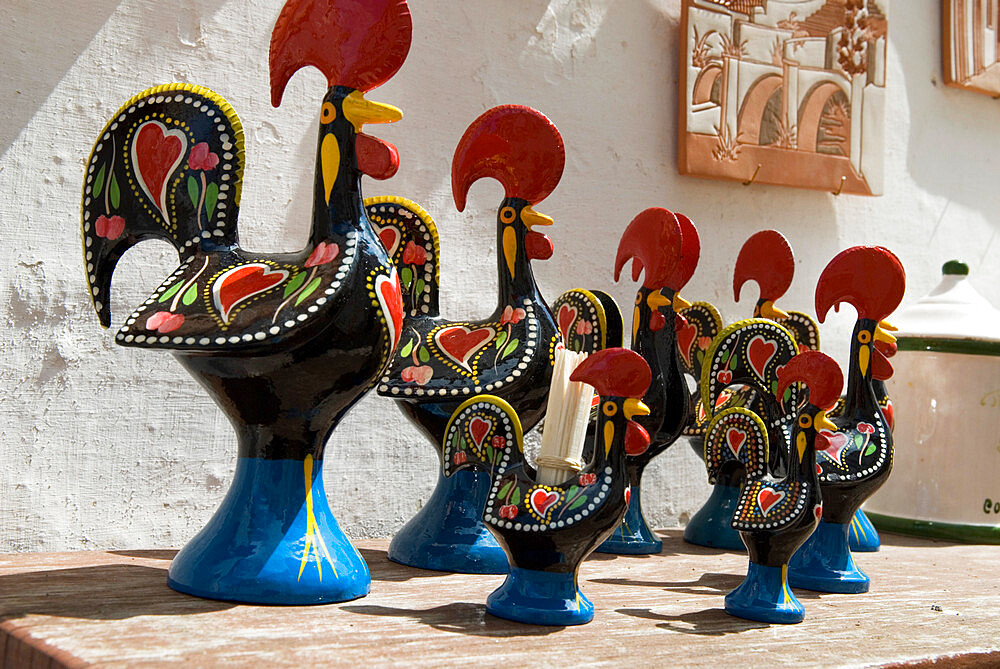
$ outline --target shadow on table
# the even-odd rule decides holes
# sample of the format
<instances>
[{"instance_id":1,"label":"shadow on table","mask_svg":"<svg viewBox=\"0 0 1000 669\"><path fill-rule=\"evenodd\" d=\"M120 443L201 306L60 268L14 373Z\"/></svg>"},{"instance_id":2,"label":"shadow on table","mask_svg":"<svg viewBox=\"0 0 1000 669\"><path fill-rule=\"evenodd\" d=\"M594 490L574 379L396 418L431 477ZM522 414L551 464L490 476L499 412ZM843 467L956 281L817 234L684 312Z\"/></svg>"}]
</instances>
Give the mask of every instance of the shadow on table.
<instances>
[{"instance_id":1,"label":"shadow on table","mask_svg":"<svg viewBox=\"0 0 1000 669\"><path fill-rule=\"evenodd\" d=\"M393 618L407 618L441 631L487 637L495 637L544 636L565 628L561 626L549 626L527 625L498 618L487 613L485 605L480 603L458 602L428 609L413 609L397 608L375 605L341 605L341 610L362 615L383 616Z\"/></svg>"},{"instance_id":2,"label":"shadow on table","mask_svg":"<svg viewBox=\"0 0 1000 669\"><path fill-rule=\"evenodd\" d=\"M150 549L144 550L119 550L107 551L108 553L121 556L148 559L171 561L178 553L178 549L160 549L158 550Z\"/></svg>"},{"instance_id":3,"label":"shadow on table","mask_svg":"<svg viewBox=\"0 0 1000 669\"><path fill-rule=\"evenodd\" d=\"M739 586L745 576L734 574L705 572L696 581L647 581L624 578L596 578L586 579L590 582L619 586L655 587L674 592L716 596L727 593Z\"/></svg>"},{"instance_id":4,"label":"shadow on table","mask_svg":"<svg viewBox=\"0 0 1000 669\"><path fill-rule=\"evenodd\" d=\"M728 615L723 608L714 608L697 611L674 616L656 613L649 609L634 609L622 608L615 612L634 617L657 621L656 627L669 631L687 634L710 636L721 636L743 632L752 629L758 629L770 627L770 625L738 618Z\"/></svg>"},{"instance_id":5,"label":"shadow on table","mask_svg":"<svg viewBox=\"0 0 1000 669\"><path fill-rule=\"evenodd\" d=\"M186 615L226 610L237 605L233 603L203 599L179 593L167 587L167 569L138 565L101 565L85 567L48 570L0 576L0 622L29 615L40 615L98 620L118 620L147 615Z\"/></svg>"},{"instance_id":6,"label":"shadow on table","mask_svg":"<svg viewBox=\"0 0 1000 669\"><path fill-rule=\"evenodd\" d=\"M450 572L428 570L399 564L388 559L386 550L365 548L359 548L358 550L368 565L372 580L387 582L402 582L417 578L429 578L449 576L454 575Z\"/></svg>"}]
</instances>

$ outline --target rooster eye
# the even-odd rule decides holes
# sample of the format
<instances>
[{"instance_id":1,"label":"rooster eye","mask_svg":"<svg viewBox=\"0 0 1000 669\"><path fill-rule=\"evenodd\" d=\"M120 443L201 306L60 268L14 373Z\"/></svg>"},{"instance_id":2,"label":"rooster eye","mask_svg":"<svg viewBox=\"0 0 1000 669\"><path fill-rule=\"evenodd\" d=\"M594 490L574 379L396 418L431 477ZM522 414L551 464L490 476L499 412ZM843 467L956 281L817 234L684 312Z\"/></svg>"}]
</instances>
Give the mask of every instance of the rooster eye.
<instances>
[{"instance_id":1,"label":"rooster eye","mask_svg":"<svg viewBox=\"0 0 1000 669\"><path fill-rule=\"evenodd\" d=\"M321 114L321 123L328 124L335 120L337 115L334 105L330 102L326 102L322 105Z\"/></svg>"},{"instance_id":2,"label":"rooster eye","mask_svg":"<svg viewBox=\"0 0 1000 669\"><path fill-rule=\"evenodd\" d=\"M864 344L868 344L871 340L871 335L868 331L864 330L858 333L857 339L860 343Z\"/></svg>"},{"instance_id":3,"label":"rooster eye","mask_svg":"<svg viewBox=\"0 0 1000 669\"><path fill-rule=\"evenodd\" d=\"M516 216L516 212L513 208L508 206L503 208L500 213L500 218L503 223L509 223L513 222Z\"/></svg>"},{"instance_id":4,"label":"rooster eye","mask_svg":"<svg viewBox=\"0 0 1000 669\"><path fill-rule=\"evenodd\" d=\"M813 423L812 417L806 414L804 414L799 417L798 422L799 426L803 428L810 428Z\"/></svg>"},{"instance_id":5,"label":"rooster eye","mask_svg":"<svg viewBox=\"0 0 1000 669\"><path fill-rule=\"evenodd\" d=\"M612 402L606 402L603 406L603 412L606 416L613 417L617 412L618 408L616 404Z\"/></svg>"}]
</instances>

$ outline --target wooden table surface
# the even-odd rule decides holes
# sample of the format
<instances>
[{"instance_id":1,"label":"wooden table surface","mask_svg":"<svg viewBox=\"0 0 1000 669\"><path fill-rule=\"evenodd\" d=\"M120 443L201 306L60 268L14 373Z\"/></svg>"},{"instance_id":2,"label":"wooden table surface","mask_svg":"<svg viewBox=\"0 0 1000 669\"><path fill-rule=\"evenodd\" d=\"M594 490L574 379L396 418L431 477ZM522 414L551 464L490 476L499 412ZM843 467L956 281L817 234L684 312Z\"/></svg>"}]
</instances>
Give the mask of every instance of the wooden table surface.
<instances>
[{"instance_id":1,"label":"wooden table surface","mask_svg":"<svg viewBox=\"0 0 1000 669\"><path fill-rule=\"evenodd\" d=\"M311 607L259 607L200 599L174 592L166 586L166 572L173 550L127 551L0 555L0 660L13 667L152 666L398 666L413 667L488 666L506 669L528 666L628 666L632 667L817 666L930 665L929 658L945 658L947 666L1000 666L1000 547L970 546L884 535L882 552L858 556L859 565L872 577L872 592L861 595L826 595L796 590L806 609L806 621L796 626L766 625L730 617L723 610L723 596L741 582L746 569L746 556L687 545L674 530L664 532L664 552L646 557L593 556L581 569L581 587L597 607L594 622L578 627L556 628L515 624L485 614L485 596L502 582L502 577L445 574L402 567L386 560L387 541L358 542L374 577L370 596L353 602Z\"/></svg>"}]
</instances>

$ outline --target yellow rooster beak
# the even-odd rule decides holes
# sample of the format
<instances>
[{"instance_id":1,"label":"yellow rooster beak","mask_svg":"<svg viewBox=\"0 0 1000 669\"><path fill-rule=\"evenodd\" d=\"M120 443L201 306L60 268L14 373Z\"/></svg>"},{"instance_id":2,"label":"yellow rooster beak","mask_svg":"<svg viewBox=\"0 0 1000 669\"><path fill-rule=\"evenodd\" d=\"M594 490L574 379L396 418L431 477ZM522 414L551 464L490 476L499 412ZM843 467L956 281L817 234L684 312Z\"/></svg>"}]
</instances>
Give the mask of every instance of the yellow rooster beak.
<instances>
[{"instance_id":1,"label":"yellow rooster beak","mask_svg":"<svg viewBox=\"0 0 1000 669\"><path fill-rule=\"evenodd\" d=\"M646 416L650 414L650 409L640 399L630 398L625 400L623 407L623 412L627 420L631 420L634 416Z\"/></svg>"},{"instance_id":2,"label":"yellow rooster beak","mask_svg":"<svg viewBox=\"0 0 1000 669\"><path fill-rule=\"evenodd\" d=\"M883 321L875 328L874 337L876 340L891 344L897 342L897 338L882 328L882 324L885 322ZM895 330L896 328L889 326L891 329Z\"/></svg>"},{"instance_id":3,"label":"yellow rooster beak","mask_svg":"<svg viewBox=\"0 0 1000 669\"><path fill-rule=\"evenodd\" d=\"M656 311L661 307L666 306L671 304L671 300L662 294L659 290L652 291L647 297L646 301L651 311Z\"/></svg>"},{"instance_id":4,"label":"yellow rooster beak","mask_svg":"<svg viewBox=\"0 0 1000 669\"><path fill-rule=\"evenodd\" d=\"M548 226L554 224L554 219L548 216L539 213L533 210L532 206L525 206L521 211L521 221L529 230L536 226Z\"/></svg>"},{"instance_id":5,"label":"yellow rooster beak","mask_svg":"<svg viewBox=\"0 0 1000 669\"><path fill-rule=\"evenodd\" d=\"M363 96L362 92L356 90L345 97L342 103L343 114L348 121L352 123L356 131L360 132L364 124L373 123L389 123L399 121L403 116L402 111L394 106L367 100Z\"/></svg>"},{"instance_id":6,"label":"yellow rooster beak","mask_svg":"<svg viewBox=\"0 0 1000 669\"><path fill-rule=\"evenodd\" d=\"M692 306L691 303L686 300L679 295L679 293L675 293L672 306L675 312L679 312L680 310L688 308Z\"/></svg>"},{"instance_id":7,"label":"yellow rooster beak","mask_svg":"<svg viewBox=\"0 0 1000 669\"><path fill-rule=\"evenodd\" d=\"M774 306L773 301L769 300L763 303L760 308L760 313L762 317L772 320L787 319L789 315L788 313Z\"/></svg>"},{"instance_id":8,"label":"yellow rooster beak","mask_svg":"<svg viewBox=\"0 0 1000 669\"><path fill-rule=\"evenodd\" d=\"M839 428L828 418L825 411L821 411L815 415L814 427L817 432L821 430L827 430L835 433Z\"/></svg>"}]
</instances>

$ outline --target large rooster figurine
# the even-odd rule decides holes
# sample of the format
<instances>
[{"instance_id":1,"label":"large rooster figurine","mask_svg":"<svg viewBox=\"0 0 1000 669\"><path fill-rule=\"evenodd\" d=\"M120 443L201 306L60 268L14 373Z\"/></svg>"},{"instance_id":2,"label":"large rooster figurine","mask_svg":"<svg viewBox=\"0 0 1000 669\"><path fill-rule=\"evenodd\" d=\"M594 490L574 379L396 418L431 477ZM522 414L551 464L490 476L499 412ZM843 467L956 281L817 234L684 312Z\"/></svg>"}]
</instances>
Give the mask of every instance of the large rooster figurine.
<instances>
[{"instance_id":1,"label":"large rooster figurine","mask_svg":"<svg viewBox=\"0 0 1000 669\"><path fill-rule=\"evenodd\" d=\"M706 440L706 464L713 482L727 463L737 463L745 472L736 509L731 520L732 527L738 531L749 553L750 565L744 582L725 597L725 610L735 616L772 623L796 623L804 619L804 608L788 587L787 572L789 559L815 529L822 513L822 500L816 465L815 447L819 430L835 428L825 414L836 402L843 385L843 374L835 361L821 352L807 351L797 355L779 370L776 396L781 397L793 382L804 382L809 390L809 399L797 415L784 471L776 472L772 466L766 427L760 417L745 408L727 409L717 414L710 423Z\"/></svg>"},{"instance_id":2,"label":"large rooster figurine","mask_svg":"<svg viewBox=\"0 0 1000 669\"><path fill-rule=\"evenodd\" d=\"M868 591L870 580L856 565L850 552L848 534L851 520L864 501L878 490L890 474L893 454L892 434L873 389L873 378L888 379L893 371L891 365L875 342L882 341L893 343L894 339L886 330L892 327L883 322L901 302L905 289L905 272L897 257L885 248L857 246L841 252L824 269L816 288L816 311L822 323L830 309L845 301L857 309L858 317L852 337L845 405L841 414L832 418L838 429L820 432L824 445L817 448L824 502L823 518L815 533L798 551L790 564L789 581L793 586L826 592L854 593Z\"/></svg>"},{"instance_id":3,"label":"large rooster figurine","mask_svg":"<svg viewBox=\"0 0 1000 669\"><path fill-rule=\"evenodd\" d=\"M774 320L789 329L795 337L800 350L820 350L819 326L809 314L797 311L785 311L777 307L776 301L783 296L791 284L794 274L794 255L789 242L780 232L773 230L762 230L747 239L739 253L734 271L733 288L735 301L739 301L742 288L747 281L757 282L759 289L759 298L755 304L753 316ZM859 509L852 520L850 533L851 551L876 552L880 545L878 533L863 511ZM880 406L884 408L888 405L888 396L881 381L875 381ZM843 409L843 401L829 414L834 417Z\"/></svg>"},{"instance_id":4,"label":"large rooster figurine","mask_svg":"<svg viewBox=\"0 0 1000 669\"><path fill-rule=\"evenodd\" d=\"M506 189L497 211L497 258L499 294L493 314L484 320L448 320L438 314L437 271L440 262L435 224L423 209L402 198L375 198L367 206L400 269L406 310L400 347L378 386L379 394L396 399L400 408L439 449L443 442L447 423L457 407L473 395L488 393L510 401L526 430L536 426L545 411L555 349L561 342L557 325L535 281L530 261L550 258L553 248L550 239L533 228L553 224L553 220L532 208L550 194L560 180L565 160L564 142L555 126L541 113L525 106L507 105L487 110L469 126L456 148L452 168L452 188L457 209L464 210L469 189L479 179L492 176ZM423 568L466 573L507 573L507 561L503 552L481 521L490 482L485 473L468 470L451 477L440 475L434 492L416 515L397 533L389 547L389 557L396 562ZM597 339L604 326L595 320L590 335Z\"/></svg>"},{"instance_id":5,"label":"large rooster figurine","mask_svg":"<svg viewBox=\"0 0 1000 669\"><path fill-rule=\"evenodd\" d=\"M503 584L487 598L487 611L500 617L533 624L566 625L586 623L593 618L594 606L578 588L578 565L611 533L621 520L628 504L629 477L626 460L628 454L639 454L650 444L647 432L631 419L646 415L650 411L641 401L650 383L650 368L640 355L624 348L599 350L581 363L570 376L571 381L593 385L599 396L598 423L589 462L578 472L557 485L538 484L536 470L524 458L521 425L516 411L501 398L485 395L470 398L459 406L446 427L444 475L451 477L475 467L491 480L484 512L485 522L509 556L510 572Z\"/></svg>"},{"instance_id":6,"label":"large rooster figurine","mask_svg":"<svg viewBox=\"0 0 1000 669\"><path fill-rule=\"evenodd\" d=\"M624 267L631 259L633 280L644 274L644 280L636 295L632 324L632 350L642 356L652 370L652 380L643 399L651 413L637 421L651 434L650 446L641 453L626 457L631 489L629 505L622 523L599 548L600 552L622 554L649 554L661 552L662 544L643 516L641 505L641 483L643 472L651 460L673 444L689 421L693 404L684 376L680 353L677 343L677 331L687 323L676 311L690 305L679 294L694 272L699 259L700 247L697 232L691 222L663 208L651 208L643 211L632 220L620 239L615 264L615 281L619 280Z\"/></svg>"},{"instance_id":7,"label":"large rooster figurine","mask_svg":"<svg viewBox=\"0 0 1000 669\"><path fill-rule=\"evenodd\" d=\"M110 324L109 293L114 267L126 249L152 237L173 243L182 263L127 320L115 338L120 345L169 350L206 389L238 431L239 456L232 488L207 526L176 555L167 580L174 589L205 597L270 604L307 604L348 600L368 593L370 579L366 563L339 528L327 502L322 476L324 444L344 415L379 378L398 342L403 313L397 274L363 209L360 175L387 178L395 172L397 159L394 147L359 132L364 124L399 120L399 109L364 99L365 93L388 80L403 63L410 44L411 20L405 0L288 0L276 21L270 48L272 102L279 105L286 83L296 70L310 64L322 70L330 83L321 105L311 232L307 246L297 253L265 255L244 250L238 244L237 219L244 163L244 133L235 112L219 95L198 86L177 83L150 89L129 100L102 131L89 162L83 205L84 251L95 308L105 328Z\"/></svg>"}]
</instances>

